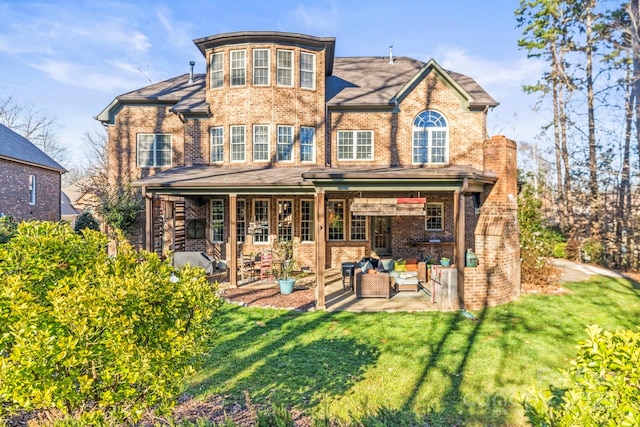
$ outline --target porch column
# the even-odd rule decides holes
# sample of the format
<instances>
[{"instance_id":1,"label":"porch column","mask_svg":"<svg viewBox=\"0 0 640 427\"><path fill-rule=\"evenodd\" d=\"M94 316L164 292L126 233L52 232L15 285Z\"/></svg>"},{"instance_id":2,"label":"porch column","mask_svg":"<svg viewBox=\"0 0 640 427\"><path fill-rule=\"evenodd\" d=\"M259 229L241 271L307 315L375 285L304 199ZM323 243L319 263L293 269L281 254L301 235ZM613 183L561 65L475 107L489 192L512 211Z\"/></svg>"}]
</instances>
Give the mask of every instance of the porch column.
<instances>
[{"instance_id":1,"label":"porch column","mask_svg":"<svg viewBox=\"0 0 640 427\"><path fill-rule=\"evenodd\" d=\"M145 223L143 240L143 246L147 251L152 252L153 250L153 195L148 195L145 188L143 186L142 192L145 202Z\"/></svg>"},{"instance_id":2,"label":"porch column","mask_svg":"<svg viewBox=\"0 0 640 427\"><path fill-rule=\"evenodd\" d=\"M315 226L316 248L316 280L317 284L316 289L316 304L318 309L326 309L325 296L325 275L326 253L325 213L325 194L324 189L316 189L315 200Z\"/></svg>"},{"instance_id":3,"label":"porch column","mask_svg":"<svg viewBox=\"0 0 640 427\"><path fill-rule=\"evenodd\" d=\"M229 237L230 251L229 280L232 287L238 287L237 276L237 262L238 258L237 249L237 194L229 194Z\"/></svg>"},{"instance_id":4,"label":"porch column","mask_svg":"<svg viewBox=\"0 0 640 427\"><path fill-rule=\"evenodd\" d=\"M455 234L454 256L457 273L458 303L460 308L464 307L464 280L465 258L465 246L466 242L465 237L465 203L463 191L455 191L454 196Z\"/></svg>"}]
</instances>

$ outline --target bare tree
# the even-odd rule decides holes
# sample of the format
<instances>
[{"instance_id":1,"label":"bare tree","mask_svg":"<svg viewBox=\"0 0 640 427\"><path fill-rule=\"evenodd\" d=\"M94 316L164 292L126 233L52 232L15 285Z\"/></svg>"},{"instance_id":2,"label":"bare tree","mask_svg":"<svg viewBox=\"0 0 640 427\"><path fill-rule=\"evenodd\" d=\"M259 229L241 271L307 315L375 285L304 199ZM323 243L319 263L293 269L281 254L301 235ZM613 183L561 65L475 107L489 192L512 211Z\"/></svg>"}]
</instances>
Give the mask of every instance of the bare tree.
<instances>
[{"instance_id":1,"label":"bare tree","mask_svg":"<svg viewBox=\"0 0 640 427\"><path fill-rule=\"evenodd\" d=\"M24 102L20 102L12 96L6 96L0 99L0 122L33 143L52 158L62 164L69 162L69 150L58 140L57 133L59 126L56 119L40 110L37 110L32 103Z\"/></svg>"}]
</instances>

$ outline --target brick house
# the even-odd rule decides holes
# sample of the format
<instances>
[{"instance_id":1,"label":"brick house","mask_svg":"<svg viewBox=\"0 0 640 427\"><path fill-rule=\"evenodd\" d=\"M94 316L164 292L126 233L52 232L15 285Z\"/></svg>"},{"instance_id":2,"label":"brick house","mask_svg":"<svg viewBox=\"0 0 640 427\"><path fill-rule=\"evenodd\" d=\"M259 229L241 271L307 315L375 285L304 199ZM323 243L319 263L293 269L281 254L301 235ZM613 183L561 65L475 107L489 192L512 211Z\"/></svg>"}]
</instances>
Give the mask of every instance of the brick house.
<instances>
[{"instance_id":1,"label":"brick house","mask_svg":"<svg viewBox=\"0 0 640 427\"><path fill-rule=\"evenodd\" d=\"M435 60L424 62L404 57L334 57L335 39L290 33L251 31L221 34L194 40L207 62L206 75L189 73L118 96L96 117L110 129L108 149L111 179L140 186L146 201L145 223L140 228L139 244L152 251L204 251L229 263L231 284L237 284L237 260L243 254L264 252L275 239L294 239L297 260L317 273L317 306L325 306L325 269L366 256L409 258L421 255L451 257L457 271L459 305L471 309L517 299L520 292L519 242L516 209L516 144L502 136L487 138L486 117L489 110L499 104L470 77L443 69ZM465 248L475 248L480 266L465 269Z\"/></svg>"},{"instance_id":2,"label":"brick house","mask_svg":"<svg viewBox=\"0 0 640 427\"><path fill-rule=\"evenodd\" d=\"M66 171L63 167L28 140L0 123L0 180L2 187L0 194L0 215L9 215L18 220L40 220L59 221L61 217L61 176Z\"/></svg>"}]
</instances>

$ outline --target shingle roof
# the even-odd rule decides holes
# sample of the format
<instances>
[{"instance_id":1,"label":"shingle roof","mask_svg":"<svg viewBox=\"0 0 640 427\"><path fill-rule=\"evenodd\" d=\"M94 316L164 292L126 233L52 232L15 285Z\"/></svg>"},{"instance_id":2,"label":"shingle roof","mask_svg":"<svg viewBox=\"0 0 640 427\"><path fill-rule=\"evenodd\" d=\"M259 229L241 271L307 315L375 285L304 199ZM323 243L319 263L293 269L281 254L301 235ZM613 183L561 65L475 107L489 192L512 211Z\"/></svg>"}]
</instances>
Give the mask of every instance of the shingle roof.
<instances>
[{"instance_id":1,"label":"shingle roof","mask_svg":"<svg viewBox=\"0 0 640 427\"><path fill-rule=\"evenodd\" d=\"M0 124L0 157L12 160L30 164L66 173L66 169L50 157L31 142L25 138L4 125Z\"/></svg>"}]
</instances>

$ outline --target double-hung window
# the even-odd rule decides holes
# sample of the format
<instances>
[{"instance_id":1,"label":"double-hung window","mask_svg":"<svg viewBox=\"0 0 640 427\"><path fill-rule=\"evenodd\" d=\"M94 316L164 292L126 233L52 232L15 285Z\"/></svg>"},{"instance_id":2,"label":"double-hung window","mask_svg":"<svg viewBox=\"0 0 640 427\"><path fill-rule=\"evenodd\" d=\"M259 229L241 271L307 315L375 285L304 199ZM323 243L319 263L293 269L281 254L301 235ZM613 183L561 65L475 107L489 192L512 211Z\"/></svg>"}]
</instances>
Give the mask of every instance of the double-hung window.
<instances>
[{"instance_id":1,"label":"double-hung window","mask_svg":"<svg viewBox=\"0 0 640 427\"><path fill-rule=\"evenodd\" d=\"M36 175L29 175L29 204L31 205L35 205L36 203Z\"/></svg>"},{"instance_id":2,"label":"double-hung window","mask_svg":"<svg viewBox=\"0 0 640 427\"><path fill-rule=\"evenodd\" d=\"M223 87L224 77L224 55L221 51L220 53L211 54L211 63L210 67L211 79L211 88L219 88Z\"/></svg>"},{"instance_id":3,"label":"double-hung window","mask_svg":"<svg viewBox=\"0 0 640 427\"><path fill-rule=\"evenodd\" d=\"M215 199L211 201L211 240L214 242L224 242L224 201L219 199Z\"/></svg>"},{"instance_id":4,"label":"double-hung window","mask_svg":"<svg viewBox=\"0 0 640 427\"><path fill-rule=\"evenodd\" d=\"M293 200L278 200L278 227L277 232L278 240L291 241L293 237Z\"/></svg>"},{"instance_id":5,"label":"double-hung window","mask_svg":"<svg viewBox=\"0 0 640 427\"><path fill-rule=\"evenodd\" d=\"M246 52L247 51L243 50L230 51L231 57L231 64L230 68L231 80L231 86L244 86L246 77Z\"/></svg>"},{"instance_id":6,"label":"double-hung window","mask_svg":"<svg viewBox=\"0 0 640 427\"><path fill-rule=\"evenodd\" d=\"M253 130L253 157L254 161L269 161L269 125L254 125Z\"/></svg>"},{"instance_id":7,"label":"double-hung window","mask_svg":"<svg viewBox=\"0 0 640 427\"><path fill-rule=\"evenodd\" d=\"M253 86L269 86L269 65L270 51L267 49L254 49L253 52Z\"/></svg>"},{"instance_id":8,"label":"double-hung window","mask_svg":"<svg viewBox=\"0 0 640 427\"><path fill-rule=\"evenodd\" d=\"M210 163L216 163L224 161L224 129L221 127L211 127L210 130Z\"/></svg>"},{"instance_id":9,"label":"double-hung window","mask_svg":"<svg viewBox=\"0 0 640 427\"><path fill-rule=\"evenodd\" d=\"M446 164L448 161L448 126L446 120L439 112L428 110L421 113L414 119L413 126L413 164Z\"/></svg>"},{"instance_id":10,"label":"double-hung window","mask_svg":"<svg viewBox=\"0 0 640 427\"><path fill-rule=\"evenodd\" d=\"M278 126L278 130L277 135L278 138L277 143L277 161L293 161L293 126Z\"/></svg>"},{"instance_id":11,"label":"double-hung window","mask_svg":"<svg viewBox=\"0 0 640 427\"><path fill-rule=\"evenodd\" d=\"M137 134L137 167L162 167L171 166L172 162L172 136L165 134Z\"/></svg>"},{"instance_id":12,"label":"double-hung window","mask_svg":"<svg viewBox=\"0 0 640 427\"><path fill-rule=\"evenodd\" d=\"M301 242L308 242L315 241L315 202L312 200L301 200L301 217L300 221L301 233Z\"/></svg>"},{"instance_id":13,"label":"double-hung window","mask_svg":"<svg viewBox=\"0 0 640 427\"><path fill-rule=\"evenodd\" d=\"M285 50L277 50L277 86L293 86L293 51Z\"/></svg>"},{"instance_id":14,"label":"double-hung window","mask_svg":"<svg viewBox=\"0 0 640 427\"><path fill-rule=\"evenodd\" d=\"M363 241L367 240L367 217L363 215L357 215L351 214L350 229L350 239L353 241Z\"/></svg>"},{"instance_id":15,"label":"double-hung window","mask_svg":"<svg viewBox=\"0 0 640 427\"><path fill-rule=\"evenodd\" d=\"M328 240L344 240L345 236L345 204L344 200L330 200L327 204L327 223Z\"/></svg>"},{"instance_id":16,"label":"double-hung window","mask_svg":"<svg viewBox=\"0 0 640 427\"><path fill-rule=\"evenodd\" d=\"M253 204L253 208L256 230L254 237L254 243L269 243L270 226L269 219L269 199L254 199Z\"/></svg>"},{"instance_id":17,"label":"double-hung window","mask_svg":"<svg viewBox=\"0 0 640 427\"><path fill-rule=\"evenodd\" d=\"M300 127L300 162L315 162L315 128L309 127Z\"/></svg>"},{"instance_id":18,"label":"double-hung window","mask_svg":"<svg viewBox=\"0 0 640 427\"><path fill-rule=\"evenodd\" d=\"M426 231L442 231L444 226L444 203L426 203L425 209L426 213L425 222L425 227Z\"/></svg>"},{"instance_id":19,"label":"double-hung window","mask_svg":"<svg viewBox=\"0 0 640 427\"><path fill-rule=\"evenodd\" d=\"M236 202L236 237L238 243L245 243L246 225L246 203L244 199L238 199Z\"/></svg>"},{"instance_id":20,"label":"double-hung window","mask_svg":"<svg viewBox=\"0 0 640 427\"><path fill-rule=\"evenodd\" d=\"M301 52L300 57L300 87L302 88L315 89L315 55L313 54Z\"/></svg>"},{"instance_id":21,"label":"double-hung window","mask_svg":"<svg viewBox=\"0 0 640 427\"><path fill-rule=\"evenodd\" d=\"M337 131L338 140L337 153L338 160L373 160L373 131Z\"/></svg>"},{"instance_id":22,"label":"double-hung window","mask_svg":"<svg viewBox=\"0 0 640 427\"><path fill-rule=\"evenodd\" d=\"M231 138L230 148L231 154L231 161L234 162L245 161L246 146L245 145L245 126L242 125L238 126L230 126Z\"/></svg>"}]
</instances>

